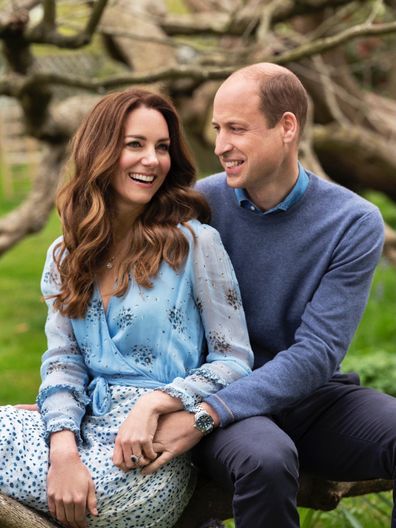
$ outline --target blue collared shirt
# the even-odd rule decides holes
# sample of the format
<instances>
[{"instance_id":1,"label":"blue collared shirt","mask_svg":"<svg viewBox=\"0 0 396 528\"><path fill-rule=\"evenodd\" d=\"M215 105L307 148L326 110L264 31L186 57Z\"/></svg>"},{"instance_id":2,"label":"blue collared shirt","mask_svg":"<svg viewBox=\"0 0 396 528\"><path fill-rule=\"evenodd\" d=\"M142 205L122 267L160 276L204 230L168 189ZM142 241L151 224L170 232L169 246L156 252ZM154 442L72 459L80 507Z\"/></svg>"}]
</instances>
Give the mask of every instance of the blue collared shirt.
<instances>
[{"instance_id":1,"label":"blue collared shirt","mask_svg":"<svg viewBox=\"0 0 396 528\"><path fill-rule=\"evenodd\" d=\"M298 178L296 182L289 194L278 204L269 210L263 212L251 201L245 189L239 188L234 191L240 206L262 216L282 211L286 211L296 203L303 195L309 183L309 178L301 163L298 164L299 170Z\"/></svg>"}]
</instances>

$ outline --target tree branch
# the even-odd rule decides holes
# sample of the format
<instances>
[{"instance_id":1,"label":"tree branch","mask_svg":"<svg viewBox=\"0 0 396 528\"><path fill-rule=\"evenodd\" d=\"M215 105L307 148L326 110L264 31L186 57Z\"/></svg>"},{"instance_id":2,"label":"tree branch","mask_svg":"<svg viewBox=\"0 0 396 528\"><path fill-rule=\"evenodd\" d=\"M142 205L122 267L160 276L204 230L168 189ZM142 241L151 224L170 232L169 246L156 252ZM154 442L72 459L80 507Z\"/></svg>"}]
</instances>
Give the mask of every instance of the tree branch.
<instances>
[{"instance_id":1,"label":"tree branch","mask_svg":"<svg viewBox=\"0 0 396 528\"><path fill-rule=\"evenodd\" d=\"M17 9L0 22L0 37L3 41L3 50L7 63L8 68L21 74L26 74L29 70L34 61L29 45L24 36L25 31L29 20L28 12L24 9Z\"/></svg>"},{"instance_id":2,"label":"tree branch","mask_svg":"<svg viewBox=\"0 0 396 528\"><path fill-rule=\"evenodd\" d=\"M20 24L21 20L21 15L22 13L24 18L23 23L24 26L28 20L28 13L29 9L33 7L39 3L39 0L28 2L21 2L17 9L10 11L0 11L0 39L4 38L8 31L15 31L15 26Z\"/></svg>"},{"instance_id":3,"label":"tree branch","mask_svg":"<svg viewBox=\"0 0 396 528\"><path fill-rule=\"evenodd\" d=\"M19 97L24 93L28 92L32 87L40 85L59 85L78 88L97 93L102 93L106 90L126 85L153 83L166 80L190 79L202 82L209 80L221 80L225 78L233 72L235 68L243 65L237 65L228 67L210 68L179 66L160 69L156 71L147 73L137 73L114 75L105 79L88 79L81 76L65 75L54 73L47 73L39 72L32 74L23 80L19 79L17 86L12 87L12 79L0 81L0 89L3 88L3 93L12 91L13 96Z\"/></svg>"},{"instance_id":4,"label":"tree branch","mask_svg":"<svg viewBox=\"0 0 396 528\"><path fill-rule=\"evenodd\" d=\"M46 6L45 15L43 21L26 33L25 37L28 42L32 44L48 44L53 45L59 48L76 49L83 47L89 44L102 16L108 2L108 0L97 0L95 3L88 21L85 28L79 33L74 35L65 35L58 33L55 29L55 7L52 0L46 0L45 8Z\"/></svg>"},{"instance_id":5,"label":"tree branch","mask_svg":"<svg viewBox=\"0 0 396 528\"><path fill-rule=\"evenodd\" d=\"M17 92L18 93L15 89L15 85L14 85L8 75L3 77L4 78L0 78L0 95L2 95L12 97L16 97Z\"/></svg>"},{"instance_id":6,"label":"tree branch","mask_svg":"<svg viewBox=\"0 0 396 528\"><path fill-rule=\"evenodd\" d=\"M325 172L319 161L313 148L314 113L314 105L310 96L308 96L308 108L306 124L303 131L299 146L299 158L304 167L310 170L325 180L329 180L328 176Z\"/></svg>"},{"instance_id":7,"label":"tree branch","mask_svg":"<svg viewBox=\"0 0 396 528\"><path fill-rule=\"evenodd\" d=\"M341 179L344 185L355 190L372 189L385 193L392 199L396 201L396 153L389 146L389 140L381 135L363 127L351 124L347 126L341 126L334 123L329 125L315 125L313 131L313 142L315 150L328 173L339 183L337 176Z\"/></svg>"},{"instance_id":8,"label":"tree branch","mask_svg":"<svg viewBox=\"0 0 396 528\"><path fill-rule=\"evenodd\" d=\"M178 15L168 15L157 21L159 25L169 36L186 35L227 35L242 36L247 29L258 28L260 21L260 4L264 3L255 1L249 4L237 14L231 14L215 12L208 12ZM297 2L289 0L283 0L283 2L279 2L271 15L272 24L286 21L296 16L322 11L329 7L334 8L348 4L351 0L317 0L313 3L312 0L301 0Z\"/></svg>"},{"instance_id":9,"label":"tree branch","mask_svg":"<svg viewBox=\"0 0 396 528\"><path fill-rule=\"evenodd\" d=\"M319 74L320 81L324 95L324 99L326 103L331 115L336 122L343 126L348 126L349 122L348 118L344 114L341 110L337 100L336 93L336 87L331 78L330 72L325 63L322 56L318 55L312 58L314 63Z\"/></svg>"},{"instance_id":10,"label":"tree branch","mask_svg":"<svg viewBox=\"0 0 396 528\"><path fill-rule=\"evenodd\" d=\"M44 11L43 22L43 26L46 32L50 34L55 30L56 14L56 5L54 0L44 0L43 3Z\"/></svg>"},{"instance_id":11,"label":"tree branch","mask_svg":"<svg viewBox=\"0 0 396 528\"><path fill-rule=\"evenodd\" d=\"M32 86L46 85L61 85L78 88L100 93L108 89L129 84L142 84L168 80L191 79L197 82L203 82L209 80L222 80L243 64L235 63L231 66L215 67L211 66L207 67L200 66L194 67L180 66L160 69L154 72L125 74L103 79L87 79L81 76L63 75L52 73L35 73L23 80L19 79L17 86L12 85L12 80L8 81L3 79L0 82L0 92L7 95L11 93L16 96L22 93L28 93ZM323 38L311 43L304 44L293 50L275 56L265 53L257 59L284 64L327 51L348 41L359 37L388 34L396 32L396 22L384 23L386 24L368 25L363 24L348 29L337 35ZM108 0L102 0L103 4Z\"/></svg>"},{"instance_id":12,"label":"tree branch","mask_svg":"<svg viewBox=\"0 0 396 528\"><path fill-rule=\"evenodd\" d=\"M296 61L315 55L319 54L339 46L351 40L361 37L391 34L396 32L396 21L387 23L371 25L363 24L352 27L336 35L325 37L309 43L304 44L293 50L285 52L275 58L275 61L279 64L284 64Z\"/></svg>"},{"instance_id":13,"label":"tree branch","mask_svg":"<svg viewBox=\"0 0 396 528\"><path fill-rule=\"evenodd\" d=\"M104 11L107 5L108 0L97 0L96 4L93 10L85 28L83 32L90 41L102 17Z\"/></svg>"},{"instance_id":14,"label":"tree branch","mask_svg":"<svg viewBox=\"0 0 396 528\"><path fill-rule=\"evenodd\" d=\"M0 220L0 256L4 253L27 235L33 233L40 231L45 224L49 215L53 208L54 199L58 183L60 171L65 158L66 147L64 143L63 145L53 145L49 146L41 164L41 169L33 185L32 191L27 198L22 204Z\"/></svg>"},{"instance_id":15,"label":"tree branch","mask_svg":"<svg viewBox=\"0 0 396 528\"><path fill-rule=\"evenodd\" d=\"M373 480L357 482L338 482L326 480L307 474L302 474L300 478L300 487L297 500L299 506L325 511L334 510L342 498L370 493L376 493L392 489L392 480ZM209 519L224 519L232 517L232 494L206 478L203 475L199 475L197 486L189 504L174 528L196 528ZM204 526L209 526L206 522Z\"/></svg>"},{"instance_id":16,"label":"tree branch","mask_svg":"<svg viewBox=\"0 0 396 528\"><path fill-rule=\"evenodd\" d=\"M304 507L327 511L335 509L342 498L392 490L392 480L373 480L357 482L338 482L325 480L308 474L303 474L300 479L300 487L298 497L298 505ZM232 494L199 474L198 482L193 497L175 526L175 528L197 528L212 525L208 523L208 519L223 519L232 517ZM41 515L4 495L0 494L0 521L3 528L55 528L58 524L45 518Z\"/></svg>"},{"instance_id":17,"label":"tree branch","mask_svg":"<svg viewBox=\"0 0 396 528\"><path fill-rule=\"evenodd\" d=\"M268 4L262 7L262 9L259 20L259 23L256 34L256 41L261 45L265 45L267 40L271 37L270 33L270 29L273 24L273 21L276 15L277 11L285 5L285 0L271 0Z\"/></svg>"},{"instance_id":18,"label":"tree branch","mask_svg":"<svg viewBox=\"0 0 396 528\"><path fill-rule=\"evenodd\" d=\"M3 528L55 528L59 525L43 516L39 513L21 504L15 500L0 493L0 526Z\"/></svg>"},{"instance_id":19,"label":"tree branch","mask_svg":"<svg viewBox=\"0 0 396 528\"><path fill-rule=\"evenodd\" d=\"M167 15L164 19L159 21L159 26L167 35L172 36L216 35L221 36L227 34L240 36L246 29L246 25L241 24L238 29L235 24L230 28L231 15L227 13L217 13L206 12L180 15Z\"/></svg>"}]
</instances>

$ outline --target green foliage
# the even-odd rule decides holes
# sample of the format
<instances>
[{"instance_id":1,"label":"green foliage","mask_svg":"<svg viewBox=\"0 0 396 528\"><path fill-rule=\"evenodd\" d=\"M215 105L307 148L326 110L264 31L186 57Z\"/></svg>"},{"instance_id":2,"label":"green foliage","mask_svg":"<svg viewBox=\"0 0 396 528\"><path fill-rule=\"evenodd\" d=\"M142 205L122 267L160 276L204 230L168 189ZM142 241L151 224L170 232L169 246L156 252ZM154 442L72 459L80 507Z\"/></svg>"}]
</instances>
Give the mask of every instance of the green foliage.
<instances>
[{"instance_id":1,"label":"green foliage","mask_svg":"<svg viewBox=\"0 0 396 528\"><path fill-rule=\"evenodd\" d=\"M396 210L395 203L383 193L376 191L369 191L364 194L364 197L368 200L374 203L380 209L385 222L395 229L396 229Z\"/></svg>"},{"instance_id":2,"label":"green foliage","mask_svg":"<svg viewBox=\"0 0 396 528\"><path fill-rule=\"evenodd\" d=\"M300 524L301 528L313 528L317 525L316 524L322 513L322 512L306 508L300 508L299 510L300 520Z\"/></svg>"},{"instance_id":3,"label":"green foliage","mask_svg":"<svg viewBox=\"0 0 396 528\"><path fill-rule=\"evenodd\" d=\"M376 271L369 301L361 323L347 355L342 365L343 371L354 371L359 374L362 385L369 386L392 395L396 396L396 325L395 321L396 307L396 274L394 269L389 267L386 262L382 262Z\"/></svg>"},{"instance_id":4,"label":"green foliage","mask_svg":"<svg viewBox=\"0 0 396 528\"><path fill-rule=\"evenodd\" d=\"M372 494L360 497L348 498L342 500L337 509L327 512L319 511L306 508L299 508L300 524L300 528L387 528L391 517L392 503L391 492L383 492L385 493ZM234 522L231 519L224 521L226 528L235 528Z\"/></svg>"},{"instance_id":5,"label":"green foliage","mask_svg":"<svg viewBox=\"0 0 396 528\"><path fill-rule=\"evenodd\" d=\"M353 361L354 368L358 366L359 358L367 356L382 351L393 356L395 354L396 342L396 274L395 269L390 267L384 260L379 265L374 276L373 283L368 304L361 322L351 345L344 364L345 368L349 370L352 368L348 361ZM356 369L360 372L360 367Z\"/></svg>"},{"instance_id":6,"label":"green foliage","mask_svg":"<svg viewBox=\"0 0 396 528\"><path fill-rule=\"evenodd\" d=\"M187 3L182 0L166 0L165 4L166 4L167 11L172 13L175 14L184 14L189 13Z\"/></svg>"},{"instance_id":7,"label":"green foliage","mask_svg":"<svg viewBox=\"0 0 396 528\"><path fill-rule=\"evenodd\" d=\"M383 350L378 350L370 353L370 355L356 355L346 358L343 364L345 370L358 372L362 385L372 387L386 393L396 396L396 357Z\"/></svg>"},{"instance_id":8,"label":"green foliage","mask_svg":"<svg viewBox=\"0 0 396 528\"><path fill-rule=\"evenodd\" d=\"M389 526L391 516L392 504L391 492L383 492L385 493L372 494L360 497L348 498L342 500L337 509L327 512L316 511L303 508L299 509L301 528L385 528Z\"/></svg>"}]
</instances>

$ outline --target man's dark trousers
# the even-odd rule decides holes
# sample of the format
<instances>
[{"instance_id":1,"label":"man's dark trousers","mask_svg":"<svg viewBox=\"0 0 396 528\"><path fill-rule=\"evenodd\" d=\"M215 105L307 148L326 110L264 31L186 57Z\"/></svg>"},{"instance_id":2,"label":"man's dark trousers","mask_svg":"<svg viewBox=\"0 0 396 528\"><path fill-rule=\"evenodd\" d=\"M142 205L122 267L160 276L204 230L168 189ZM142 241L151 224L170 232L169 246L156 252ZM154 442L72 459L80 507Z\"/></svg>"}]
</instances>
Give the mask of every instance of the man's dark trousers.
<instances>
[{"instance_id":1,"label":"man's dark trousers","mask_svg":"<svg viewBox=\"0 0 396 528\"><path fill-rule=\"evenodd\" d=\"M335 481L351 481L377 478L394 479L396 458L396 398L359 386L356 374L336 375L331 381L318 389L311 395L277 415L252 417L218 430L204 439L195 450L195 458L198 465L221 485L230 486L234 493L233 509L237 528L294 528L300 526L296 505L299 469ZM396 528L396 515L394 507L391 528Z\"/></svg>"}]
</instances>

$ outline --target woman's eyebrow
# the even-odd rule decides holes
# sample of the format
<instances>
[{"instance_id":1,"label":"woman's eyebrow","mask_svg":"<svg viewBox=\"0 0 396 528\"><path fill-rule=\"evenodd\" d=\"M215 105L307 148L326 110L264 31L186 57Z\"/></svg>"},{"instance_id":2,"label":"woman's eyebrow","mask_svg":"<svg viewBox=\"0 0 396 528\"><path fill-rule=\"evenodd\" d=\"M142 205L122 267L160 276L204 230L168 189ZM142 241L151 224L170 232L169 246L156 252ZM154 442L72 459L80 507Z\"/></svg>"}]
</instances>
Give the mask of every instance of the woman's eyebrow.
<instances>
[{"instance_id":1,"label":"woman's eyebrow","mask_svg":"<svg viewBox=\"0 0 396 528\"><path fill-rule=\"evenodd\" d=\"M132 134L127 134L126 133L125 138L132 137L138 139L146 140L147 139L145 136ZM164 137L166 138L161 138L157 140L157 142L168 141L170 142L170 138L168 137Z\"/></svg>"}]
</instances>

